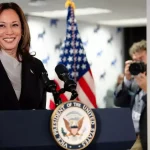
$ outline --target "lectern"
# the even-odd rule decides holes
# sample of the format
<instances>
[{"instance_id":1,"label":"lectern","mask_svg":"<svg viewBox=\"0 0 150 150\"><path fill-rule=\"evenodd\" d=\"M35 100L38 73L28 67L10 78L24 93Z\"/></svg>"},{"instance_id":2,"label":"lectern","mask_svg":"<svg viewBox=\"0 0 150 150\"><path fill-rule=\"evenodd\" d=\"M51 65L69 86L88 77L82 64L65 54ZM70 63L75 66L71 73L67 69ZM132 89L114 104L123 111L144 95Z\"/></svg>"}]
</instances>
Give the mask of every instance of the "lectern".
<instances>
[{"instance_id":1,"label":"lectern","mask_svg":"<svg viewBox=\"0 0 150 150\"><path fill-rule=\"evenodd\" d=\"M50 131L50 119L53 111L47 110L20 110L16 111L0 111L0 150L38 150L61 150L62 148L58 146L54 140ZM135 141L136 137L131 116L131 111L127 108L115 108L109 109L92 109L96 117L97 125L97 129L95 137L90 145L85 150L126 150L131 148Z\"/></svg>"}]
</instances>

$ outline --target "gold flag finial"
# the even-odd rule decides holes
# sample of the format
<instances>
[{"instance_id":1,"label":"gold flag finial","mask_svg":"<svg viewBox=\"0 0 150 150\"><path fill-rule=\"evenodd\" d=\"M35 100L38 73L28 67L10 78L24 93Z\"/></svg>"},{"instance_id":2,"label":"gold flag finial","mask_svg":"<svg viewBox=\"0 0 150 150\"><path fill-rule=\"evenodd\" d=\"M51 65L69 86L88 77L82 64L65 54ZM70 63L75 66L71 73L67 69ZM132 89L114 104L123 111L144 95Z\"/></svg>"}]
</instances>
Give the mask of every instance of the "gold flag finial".
<instances>
[{"instance_id":1,"label":"gold flag finial","mask_svg":"<svg viewBox=\"0 0 150 150\"><path fill-rule=\"evenodd\" d=\"M71 0L66 0L65 6L67 9L70 5L74 10L75 8L75 3Z\"/></svg>"}]
</instances>

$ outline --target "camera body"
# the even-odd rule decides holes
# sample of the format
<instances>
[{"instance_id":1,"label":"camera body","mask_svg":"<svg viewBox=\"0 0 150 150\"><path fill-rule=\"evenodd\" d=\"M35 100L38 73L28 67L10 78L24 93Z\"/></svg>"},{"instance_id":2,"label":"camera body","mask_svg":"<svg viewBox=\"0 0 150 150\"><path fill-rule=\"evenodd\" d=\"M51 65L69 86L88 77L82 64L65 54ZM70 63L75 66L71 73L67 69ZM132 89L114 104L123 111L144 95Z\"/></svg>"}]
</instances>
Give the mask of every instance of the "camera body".
<instances>
[{"instance_id":1,"label":"camera body","mask_svg":"<svg viewBox=\"0 0 150 150\"><path fill-rule=\"evenodd\" d=\"M137 74L142 73L146 72L147 68L146 64L143 62L135 62L130 65L129 70L132 76L133 75L139 75Z\"/></svg>"}]
</instances>

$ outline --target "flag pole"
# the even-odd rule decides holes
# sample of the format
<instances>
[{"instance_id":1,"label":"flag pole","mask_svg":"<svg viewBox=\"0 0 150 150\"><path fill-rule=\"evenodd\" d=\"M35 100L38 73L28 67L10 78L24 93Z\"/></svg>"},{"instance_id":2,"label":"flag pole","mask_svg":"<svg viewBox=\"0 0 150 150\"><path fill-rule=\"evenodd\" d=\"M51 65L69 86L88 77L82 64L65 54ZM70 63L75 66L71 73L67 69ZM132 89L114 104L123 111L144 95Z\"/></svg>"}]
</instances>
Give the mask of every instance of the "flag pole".
<instances>
[{"instance_id":1,"label":"flag pole","mask_svg":"<svg viewBox=\"0 0 150 150\"><path fill-rule=\"evenodd\" d=\"M72 40L73 54L74 54L73 59L74 63L73 67L74 71L74 80L77 81L77 76L76 63L77 59L76 61L76 46L75 35L75 31L74 27L75 23L75 18L74 11L76 7L74 2L71 0L66 0L65 6L66 8L71 7L71 15L72 21L71 26L72 36Z\"/></svg>"}]
</instances>

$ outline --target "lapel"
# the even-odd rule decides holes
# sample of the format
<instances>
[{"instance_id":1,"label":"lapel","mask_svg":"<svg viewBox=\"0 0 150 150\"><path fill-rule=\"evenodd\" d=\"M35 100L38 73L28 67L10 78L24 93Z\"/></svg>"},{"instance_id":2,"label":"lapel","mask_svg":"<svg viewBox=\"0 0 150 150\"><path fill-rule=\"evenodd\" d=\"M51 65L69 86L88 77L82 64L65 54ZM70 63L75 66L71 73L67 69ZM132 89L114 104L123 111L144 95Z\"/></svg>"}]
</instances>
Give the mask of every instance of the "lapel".
<instances>
[{"instance_id":1,"label":"lapel","mask_svg":"<svg viewBox=\"0 0 150 150\"><path fill-rule=\"evenodd\" d=\"M8 96L12 98L8 99L9 100L10 100L17 104L18 106L19 104L19 103L16 95L10 80L9 79L7 74L3 66L1 60L0 63L0 82L1 80L0 87L0 91L2 92L1 95L5 96L3 97L8 97ZM8 102L9 104L9 102L5 100L6 104Z\"/></svg>"},{"instance_id":2,"label":"lapel","mask_svg":"<svg viewBox=\"0 0 150 150\"><path fill-rule=\"evenodd\" d=\"M24 55L22 63L22 65L21 84L22 82L21 87L21 92L19 101L20 103L21 108L28 107L29 107L35 103L37 103L39 98L40 98L40 94L41 93L36 91L38 90L39 92L38 86L38 81L36 75L31 71L32 59L30 60L31 59L27 57L27 59Z\"/></svg>"},{"instance_id":3,"label":"lapel","mask_svg":"<svg viewBox=\"0 0 150 150\"><path fill-rule=\"evenodd\" d=\"M22 101L25 90L25 86L26 76L27 64L26 66L25 60L22 61L22 65L21 78L21 91L19 101Z\"/></svg>"},{"instance_id":4,"label":"lapel","mask_svg":"<svg viewBox=\"0 0 150 150\"><path fill-rule=\"evenodd\" d=\"M21 91L19 101L18 100L15 92L11 83L10 79L9 79L7 74L3 66L1 60L0 63L0 79L1 83L0 86L0 90L3 91L2 94L5 94L9 96L12 101L14 101L14 103L18 103L18 106L20 102L21 102L26 91L25 85L26 79L28 73L27 69L28 71L28 64L24 62L26 61L24 59L22 62L21 80Z\"/></svg>"},{"instance_id":5,"label":"lapel","mask_svg":"<svg viewBox=\"0 0 150 150\"><path fill-rule=\"evenodd\" d=\"M30 70L30 64L29 59L28 61L26 57L23 57L22 65L21 78L21 91L19 101L21 104L25 103L27 102L24 102L29 100L24 98L29 94L30 88L31 86L32 88L32 78Z\"/></svg>"}]
</instances>

